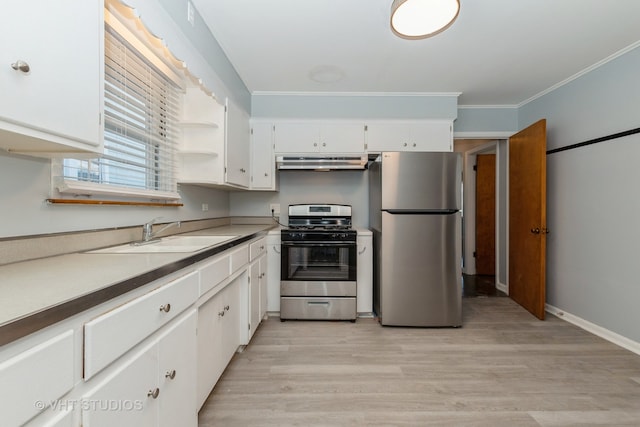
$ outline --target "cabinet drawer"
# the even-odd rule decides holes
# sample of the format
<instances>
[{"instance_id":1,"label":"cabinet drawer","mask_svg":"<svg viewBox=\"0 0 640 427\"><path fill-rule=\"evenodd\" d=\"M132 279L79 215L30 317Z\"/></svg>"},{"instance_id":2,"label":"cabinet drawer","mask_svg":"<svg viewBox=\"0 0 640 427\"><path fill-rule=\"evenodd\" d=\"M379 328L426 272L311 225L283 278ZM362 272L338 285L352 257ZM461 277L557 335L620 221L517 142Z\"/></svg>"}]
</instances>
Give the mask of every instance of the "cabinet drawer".
<instances>
[{"instance_id":1,"label":"cabinet drawer","mask_svg":"<svg viewBox=\"0 0 640 427\"><path fill-rule=\"evenodd\" d=\"M257 258L261 255L266 252L266 238L262 238L250 244L249 253L250 251L250 261L252 261Z\"/></svg>"},{"instance_id":2,"label":"cabinet drawer","mask_svg":"<svg viewBox=\"0 0 640 427\"><path fill-rule=\"evenodd\" d=\"M201 268L200 269L200 295L203 295L229 276L231 272L230 269L231 266L230 261L230 255L226 254L208 263Z\"/></svg>"},{"instance_id":3,"label":"cabinet drawer","mask_svg":"<svg viewBox=\"0 0 640 427\"><path fill-rule=\"evenodd\" d=\"M249 259L249 245L245 245L235 250L230 254L231 260L231 273L235 272L243 266L247 264Z\"/></svg>"},{"instance_id":4,"label":"cabinet drawer","mask_svg":"<svg viewBox=\"0 0 640 427\"><path fill-rule=\"evenodd\" d=\"M199 288L199 277L197 271L177 279L147 294L120 306L92 320L84 325L84 377L86 381L109 364L180 313L197 300Z\"/></svg>"},{"instance_id":5,"label":"cabinet drawer","mask_svg":"<svg viewBox=\"0 0 640 427\"><path fill-rule=\"evenodd\" d=\"M0 401L3 407L12 409L2 411L2 425L21 425L42 410L41 403L45 406L59 398L74 387L74 352L73 331L69 330L30 349L0 364Z\"/></svg>"}]
</instances>

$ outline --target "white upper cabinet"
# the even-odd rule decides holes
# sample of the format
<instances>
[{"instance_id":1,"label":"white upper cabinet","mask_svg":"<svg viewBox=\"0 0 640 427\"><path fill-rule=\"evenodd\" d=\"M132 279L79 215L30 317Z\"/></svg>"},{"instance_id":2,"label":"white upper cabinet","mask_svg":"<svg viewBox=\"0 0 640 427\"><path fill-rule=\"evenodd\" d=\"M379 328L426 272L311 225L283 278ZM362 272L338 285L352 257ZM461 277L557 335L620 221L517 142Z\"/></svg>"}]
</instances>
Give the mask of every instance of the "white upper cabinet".
<instances>
[{"instance_id":1,"label":"white upper cabinet","mask_svg":"<svg viewBox=\"0 0 640 427\"><path fill-rule=\"evenodd\" d=\"M244 188L248 188L250 184L250 133L249 114L238 106L232 101L228 99L227 104L226 139L226 169L225 180L227 184Z\"/></svg>"},{"instance_id":2,"label":"white upper cabinet","mask_svg":"<svg viewBox=\"0 0 640 427\"><path fill-rule=\"evenodd\" d=\"M275 175L275 161L273 151L273 125L269 122L253 122L251 129L251 190L277 190L277 183Z\"/></svg>"},{"instance_id":3,"label":"white upper cabinet","mask_svg":"<svg viewBox=\"0 0 640 427\"><path fill-rule=\"evenodd\" d=\"M102 151L102 127L101 122L103 81L104 47L103 0L53 2L46 0L6 2L0 15L0 40L4 41L0 52L0 83L2 98L0 105L0 147L12 152L45 157L93 157Z\"/></svg>"},{"instance_id":4,"label":"white upper cabinet","mask_svg":"<svg viewBox=\"0 0 640 427\"><path fill-rule=\"evenodd\" d=\"M275 124L274 140L275 144L275 153L297 153L301 154L310 153L351 154L364 154L364 123L358 122L323 121L301 121L299 122L280 122Z\"/></svg>"},{"instance_id":5,"label":"white upper cabinet","mask_svg":"<svg viewBox=\"0 0 640 427\"><path fill-rule=\"evenodd\" d=\"M367 122L366 142L367 152L398 151L453 151L453 126L451 120L395 120L391 121L382 120Z\"/></svg>"}]
</instances>

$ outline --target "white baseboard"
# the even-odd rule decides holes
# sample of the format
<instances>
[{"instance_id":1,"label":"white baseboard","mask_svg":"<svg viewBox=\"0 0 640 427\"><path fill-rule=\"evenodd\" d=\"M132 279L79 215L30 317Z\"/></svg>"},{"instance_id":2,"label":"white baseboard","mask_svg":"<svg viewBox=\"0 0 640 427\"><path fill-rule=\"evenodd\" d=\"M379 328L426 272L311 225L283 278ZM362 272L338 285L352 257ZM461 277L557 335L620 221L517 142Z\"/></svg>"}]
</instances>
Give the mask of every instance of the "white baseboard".
<instances>
[{"instance_id":1,"label":"white baseboard","mask_svg":"<svg viewBox=\"0 0 640 427\"><path fill-rule=\"evenodd\" d=\"M496 281L496 282L495 286L497 290L501 291L508 295L509 294L507 285Z\"/></svg>"},{"instance_id":2,"label":"white baseboard","mask_svg":"<svg viewBox=\"0 0 640 427\"><path fill-rule=\"evenodd\" d=\"M546 303L545 308L546 311L583 329L617 345L635 353L640 355L640 343L632 340L588 321L572 314L566 312L556 307Z\"/></svg>"}]
</instances>

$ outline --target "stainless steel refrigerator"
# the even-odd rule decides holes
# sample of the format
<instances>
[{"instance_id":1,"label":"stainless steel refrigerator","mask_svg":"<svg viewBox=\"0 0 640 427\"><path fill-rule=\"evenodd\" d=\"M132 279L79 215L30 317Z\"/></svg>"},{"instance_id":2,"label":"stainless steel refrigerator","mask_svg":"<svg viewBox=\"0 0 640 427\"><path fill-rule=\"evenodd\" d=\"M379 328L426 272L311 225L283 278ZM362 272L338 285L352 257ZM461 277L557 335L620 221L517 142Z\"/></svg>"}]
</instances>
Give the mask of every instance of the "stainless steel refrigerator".
<instances>
[{"instance_id":1,"label":"stainless steel refrigerator","mask_svg":"<svg viewBox=\"0 0 640 427\"><path fill-rule=\"evenodd\" d=\"M374 309L382 325L433 327L458 327L462 325L461 226L461 185L462 161L459 153L447 152L384 152L369 166L370 226L373 232L374 248Z\"/></svg>"}]
</instances>

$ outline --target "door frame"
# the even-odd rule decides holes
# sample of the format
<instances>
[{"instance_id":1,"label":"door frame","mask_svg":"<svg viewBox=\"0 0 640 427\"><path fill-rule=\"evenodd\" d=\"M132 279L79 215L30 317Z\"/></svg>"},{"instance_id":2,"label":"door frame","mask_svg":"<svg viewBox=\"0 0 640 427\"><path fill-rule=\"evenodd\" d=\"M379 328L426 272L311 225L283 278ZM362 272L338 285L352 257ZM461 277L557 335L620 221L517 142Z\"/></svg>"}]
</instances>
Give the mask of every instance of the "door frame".
<instances>
[{"instance_id":1,"label":"door frame","mask_svg":"<svg viewBox=\"0 0 640 427\"><path fill-rule=\"evenodd\" d=\"M464 161L463 186L464 186L463 207L464 216L463 223L463 273L472 275L476 273L475 261L473 254L475 249L476 177L473 168L478 154L496 153L496 158L496 239L495 268L496 288L508 295L508 279L509 275L508 256L508 208L508 193L505 196L505 204L501 206L500 184L504 181L504 188L508 191L508 138L512 133L497 133L493 135L468 135L454 135L454 140L459 139L494 139L494 140L462 152ZM504 267L504 271L502 276L499 271ZM502 164L501 159L505 159L507 161Z\"/></svg>"}]
</instances>

